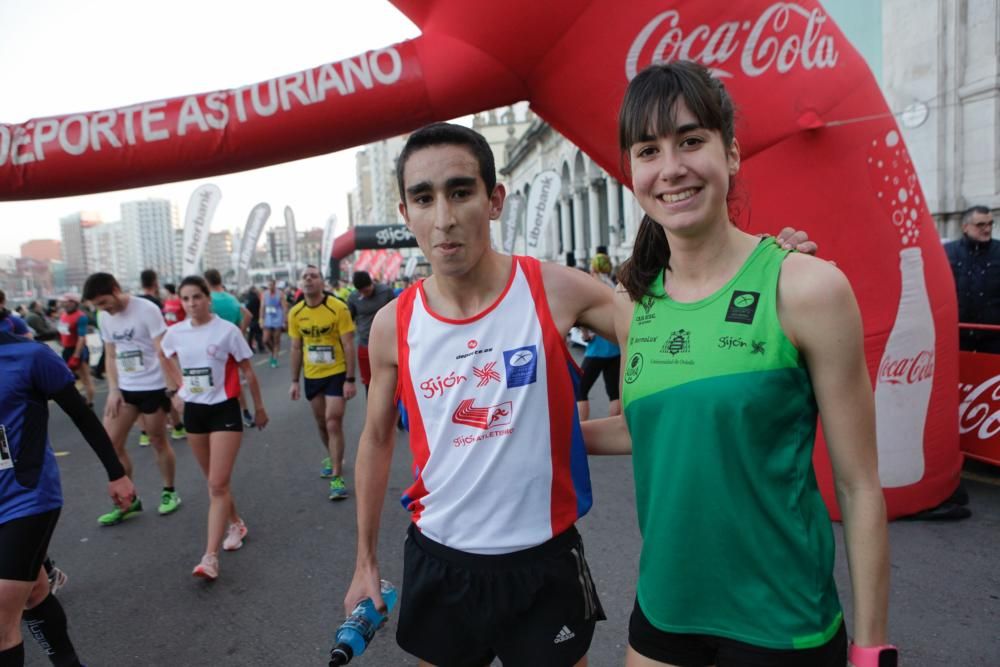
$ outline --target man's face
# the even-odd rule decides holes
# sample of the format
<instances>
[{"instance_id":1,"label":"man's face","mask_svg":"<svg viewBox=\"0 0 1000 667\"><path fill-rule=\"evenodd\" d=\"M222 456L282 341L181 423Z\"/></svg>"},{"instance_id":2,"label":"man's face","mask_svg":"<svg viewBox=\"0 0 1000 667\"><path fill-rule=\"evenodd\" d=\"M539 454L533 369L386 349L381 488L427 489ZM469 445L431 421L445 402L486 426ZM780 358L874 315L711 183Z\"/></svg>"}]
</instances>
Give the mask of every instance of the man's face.
<instances>
[{"instance_id":1,"label":"man's face","mask_svg":"<svg viewBox=\"0 0 1000 667\"><path fill-rule=\"evenodd\" d=\"M358 290L365 298L370 298L375 291L374 282Z\"/></svg>"},{"instance_id":2,"label":"man's face","mask_svg":"<svg viewBox=\"0 0 1000 667\"><path fill-rule=\"evenodd\" d=\"M400 212L436 274L459 277L473 268L490 246L490 221L500 217L504 198L503 186L499 185L489 194L479 172L479 164L470 150L463 146L446 144L420 149L410 155L404 167L404 200L400 205Z\"/></svg>"},{"instance_id":3,"label":"man's face","mask_svg":"<svg viewBox=\"0 0 1000 667\"><path fill-rule=\"evenodd\" d=\"M301 281L304 294L314 296L322 292L323 288L323 279L318 269L308 267L301 273Z\"/></svg>"},{"instance_id":4,"label":"man's face","mask_svg":"<svg viewBox=\"0 0 1000 667\"><path fill-rule=\"evenodd\" d=\"M992 213L977 213L972 214L968 222L964 223L962 228L964 234L974 241L984 242L988 241L992 238L993 220Z\"/></svg>"},{"instance_id":5,"label":"man's face","mask_svg":"<svg viewBox=\"0 0 1000 667\"><path fill-rule=\"evenodd\" d=\"M73 313L78 307L78 302L71 300L63 300L63 306L64 310L68 313Z\"/></svg>"},{"instance_id":6,"label":"man's face","mask_svg":"<svg viewBox=\"0 0 1000 667\"><path fill-rule=\"evenodd\" d=\"M121 293L117 291L110 295L100 295L93 298L91 302L96 309L105 311L111 314L115 314L121 311L123 307L120 297Z\"/></svg>"}]
</instances>

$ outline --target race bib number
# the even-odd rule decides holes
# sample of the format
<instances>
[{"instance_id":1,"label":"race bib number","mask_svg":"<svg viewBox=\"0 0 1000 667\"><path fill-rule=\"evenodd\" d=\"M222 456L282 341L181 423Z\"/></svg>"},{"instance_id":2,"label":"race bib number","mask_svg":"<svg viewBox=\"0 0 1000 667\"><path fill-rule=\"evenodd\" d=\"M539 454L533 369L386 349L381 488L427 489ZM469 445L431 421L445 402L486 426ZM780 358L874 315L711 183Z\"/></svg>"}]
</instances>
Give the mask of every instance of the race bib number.
<instances>
[{"instance_id":1,"label":"race bib number","mask_svg":"<svg viewBox=\"0 0 1000 667\"><path fill-rule=\"evenodd\" d=\"M164 318L166 322L171 323L177 323L177 313L170 311L164 313Z\"/></svg>"},{"instance_id":2,"label":"race bib number","mask_svg":"<svg viewBox=\"0 0 1000 667\"><path fill-rule=\"evenodd\" d=\"M60 321L57 326L57 329L60 334L64 336L68 336L71 332L67 323Z\"/></svg>"},{"instance_id":3,"label":"race bib number","mask_svg":"<svg viewBox=\"0 0 1000 667\"><path fill-rule=\"evenodd\" d=\"M335 363L334 351L334 347L327 345L309 345L307 349L307 358L310 363L320 365L329 365Z\"/></svg>"},{"instance_id":4,"label":"race bib number","mask_svg":"<svg viewBox=\"0 0 1000 667\"><path fill-rule=\"evenodd\" d=\"M133 373L142 371L144 368L143 355L141 350L127 351L117 353L118 368L125 373Z\"/></svg>"},{"instance_id":5,"label":"race bib number","mask_svg":"<svg viewBox=\"0 0 1000 667\"><path fill-rule=\"evenodd\" d=\"M6 434L5 426L0 423L0 470L10 469L14 467L13 459L10 450Z\"/></svg>"},{"instance_id":6,"label":"race bib number","mask_svg":"<svg viewBox=\"0 0 1000 667\"><path fill-rule=\"evenodd\" d=\"M209 390L213 387L213 381L211 368L204 367L202 368L187 368L183 369L184 385L190 393L195 394L203 393Z\"/></svg>"},{"instance_id":7,"label":"race bib number","mask_svg":"<svg viewBox=\"0 0 1000 667\"><path fill-rule=\"evenodd\" d=\"M277 315L278 311L278 308L274 306L266 306L265 309L265 314L268 316L272 316Z\"/></svg>"}]
</instances>

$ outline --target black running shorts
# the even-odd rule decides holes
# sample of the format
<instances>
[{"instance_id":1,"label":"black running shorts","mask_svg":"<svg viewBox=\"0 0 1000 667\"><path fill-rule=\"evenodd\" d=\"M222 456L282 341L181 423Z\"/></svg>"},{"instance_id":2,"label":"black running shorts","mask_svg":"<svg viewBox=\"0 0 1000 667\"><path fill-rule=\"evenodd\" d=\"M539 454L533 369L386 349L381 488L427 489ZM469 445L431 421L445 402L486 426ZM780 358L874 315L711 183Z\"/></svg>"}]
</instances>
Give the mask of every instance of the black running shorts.
<instances>
[{"instance_id":1,"label":"black running shorts","mask_svg":"<svg viewBox=\"0 0 1000 667\"><path fill-rule=\"evenodd\" d=\"M171 401L166 395L164 387L163 389L144 391L131 391L122 389L121 392L124 402L137 407L142 414L152 414L160 411L169 412L171 407Z\"/></svg>"},{"instance_id":2,"label":"black running shorts","mask_svg":"<svg viewBox=\"0 0 1000 667\"><path fill-rule=\"evenodd\" d=\"M503 555L477 555L451 549L426 538L411 523L404 548L404 572L396 641L405 651L439 667L483 667L497 657L506 665L525 667L571 667L588 652L596 623L605 618L584 554L580 534L573 528L537 547Z\"/></svg>"},{"instance_id":3,"label":"black running shorts","mask_svg":"<svg viewBox=\"0 0 1000 667\"><path fill-rule=\"evenodd\" d=\"M582 365L582 374L577 401L588 400L589 393L599 376L603 375L605 388L610 401L619 400L620 356L613 357L584 357Z\"/></svg>"},{"instance_id":4,"label":"black running shorts","mask_svg":"<svg viewBox=\"0 0 1000 667\"><path fill-rule=\"evenodd\" d=\"M49 543L61 510L57 509L8 521L0 525L0 579L30 582L37 578L47 553Z\"/></svg>"},{"instance_id":5,"label":"black running shorts","mask_svg":"<svg viewBox=\"0 0 1000 667\"><path fill-rule=\"evenodd\" d=\"M725 638L708 635L673 633L660 630L651 624L636 601L629 623L629 645L639 654L649 659L683 667L705 667L711 665L718 667L842 667L847 664L847 646L846 631L843 623L832 639L824 645L815 648L782 650L765 648Z\"/></svg>"},{"instance_id":6,"label":"black running shorts","mask_svg":"<svg viewBox=\"0 0 1000 667\"><path fill-rule=\"evenodd\" d=\"M305 378L304 386L306 399L311 401L313 398L321 393L326 396L339 397L343 397L343 388L346 376L346 373L344 372L317 379Z\"/></svg>"},{"instance_id":7,"label":"black running shorts","mask_svg":"<svg viewBox=\"0 0 1000 667\"><path fill-rule=\"evenodd\" d=\"M205 434L222 431L243 432L243 421L238 398L232 398L218 404L201 404L189 402L185 402L183 420L187 432L194 434Z\"/></svg>"}]
</instances>

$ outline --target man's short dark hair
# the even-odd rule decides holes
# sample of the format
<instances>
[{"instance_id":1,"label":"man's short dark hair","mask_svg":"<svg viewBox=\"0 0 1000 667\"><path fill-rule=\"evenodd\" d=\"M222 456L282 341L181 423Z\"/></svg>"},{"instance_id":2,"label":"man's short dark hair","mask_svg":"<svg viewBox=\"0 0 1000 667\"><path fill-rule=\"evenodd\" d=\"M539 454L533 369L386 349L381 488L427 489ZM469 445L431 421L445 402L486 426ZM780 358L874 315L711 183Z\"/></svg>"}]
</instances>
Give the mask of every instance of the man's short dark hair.
<instances>
[{"instance_id":1,"label":"man's short dark hair","mask_svg":"<svg viewBox=\"0 0 1000 667\"><path fill-rule=\"evenodd\" d=\"M2 304L6 302L6 296L5 292L1 289L0 290L0 304Z\"/></svg>"},{"instance_id":2,"label":"man's short dark hair","mask_svg":"<svg viewBox=\"0 0 1000 667\"><path fill-rule=\"evenodd\" d=\"M140 274L140 280L142 288L146 289L150 289L156 286L158 277L156 271L152 269L145 269Z\"/></svg>"},{"instance_id":3,"label":"man's short dark hair","mask_svg":"<svg viewBox=\"0 0 1000 667\"><path fill-rule=\"evenodd\" d=\"M83 300L88 301L100 296L113 295L116 291L120 291L120 285L112 274L103 272L99 272L90 275L86 280L83 287L82 296Z\"/></svg>"},{"instance_id":4,"label":"man's short dark hair","mask_svg":"<svg viewBox=\"0 0 1000 667\"><path fill-rule=\"evenodd\" d=\"M974 205L965 210L962 214L961 221L962 225L968 224L971 220L972 216L976 214L988 215L992 212L988 207L981 205Z\"/></svg>"},{"instance_id":5,"label":"man's short dark hair","mask_svg":"<svg viewBox=\"0 0 1000 667\"><path fill-rule=\"evenodd\" d=\"M176 294L177 290L176 285L172 283L167 283L162 286L169 294Z\"/></svg>"},{"instance_id":6,"label":"man's short dark hair","mask_svg":"<svg viewBox=\"0 0 1000 667\"><path fill-rule=\"evenodd\" d=\"M217 269L211 268L204 271L204 278L211 287L217 287L222 285L222 278L220 273Z\"/></svg>"},{"instance_id":7,"label":"man's short dark hair","mask_svg":"<svg viewBox=\"0 0 1000 667\"><path fill-rule=\"evenodd\" d=\"M488 196L492 195L496 185L496 171L493 153L485 138L475 130L459 125L439 122L422 127L409 136L396 162L396 174L401 202L405 202L404 170L406 162L413 153L421 149L441 145L465 146L471 152L478 162L482 179L485 184Z\"/></svg>"},{"instance_id":8,"label":"man's short dark hair","mask_svg":"<svg viewBox=\"0 0 1000 667\"><path fill-rule=\"evenodd\" d=\"M373 284L372 278L368 272L364 271L357 271L353 273L352 281L355 288L361 290Z\"/></svg>"}]
</instances>

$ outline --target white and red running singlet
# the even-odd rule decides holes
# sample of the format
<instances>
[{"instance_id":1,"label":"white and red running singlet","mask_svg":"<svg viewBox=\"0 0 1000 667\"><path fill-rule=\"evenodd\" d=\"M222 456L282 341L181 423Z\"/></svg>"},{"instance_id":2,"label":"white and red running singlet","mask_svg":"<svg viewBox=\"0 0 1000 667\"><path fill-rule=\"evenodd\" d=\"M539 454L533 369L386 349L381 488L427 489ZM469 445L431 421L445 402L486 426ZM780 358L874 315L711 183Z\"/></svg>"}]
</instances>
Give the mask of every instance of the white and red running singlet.
<instances>
[{"instance_id":1,"label":"white and red running singlet","mask_svg":"<svg viewBox=\"0 0 1000 667\"><path fill-rule=\"evenodd\" d=\"M430 311L422 283L407 289L398 299L398 396L408 417L415 481L401 499L424 536L451 548L478 554L506 553L536 546L568 529L589 510L592 502L588 463L575 405L574 386L580 378L578 369L552 319L542 282L538 260L515 256L507 286L496 302L473 319L451 320Z\"/></svg>"}]
</instances>

